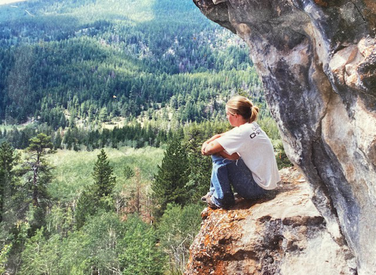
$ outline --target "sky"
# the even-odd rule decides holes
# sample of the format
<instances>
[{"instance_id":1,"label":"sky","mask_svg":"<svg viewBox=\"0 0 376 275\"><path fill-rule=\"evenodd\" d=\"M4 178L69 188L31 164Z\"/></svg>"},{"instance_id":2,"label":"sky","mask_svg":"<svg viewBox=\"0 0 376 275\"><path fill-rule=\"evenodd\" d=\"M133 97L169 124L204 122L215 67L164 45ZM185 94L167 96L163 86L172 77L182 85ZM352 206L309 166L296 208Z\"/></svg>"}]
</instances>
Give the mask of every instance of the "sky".
<instances>
[{"instance_id":1,"label":"sky","mask_svg":"<svg viewBox=\"0 0 376 275\"><path fill-rule=\"evenodd\" d=\"M4 5L9 4L20 2L27 1L25 0L0 0L0 5Z\"/></svg>"}]
</instances>

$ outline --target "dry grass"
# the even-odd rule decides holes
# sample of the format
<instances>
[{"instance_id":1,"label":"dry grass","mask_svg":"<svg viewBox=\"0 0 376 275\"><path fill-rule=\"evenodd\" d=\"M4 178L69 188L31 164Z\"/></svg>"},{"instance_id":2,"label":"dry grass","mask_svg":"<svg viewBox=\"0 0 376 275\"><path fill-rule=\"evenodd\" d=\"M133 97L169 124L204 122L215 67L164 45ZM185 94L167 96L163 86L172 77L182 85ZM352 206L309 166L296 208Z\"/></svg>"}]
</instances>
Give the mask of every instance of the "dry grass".
<instances>
[{"instance_id":1,"label":"dry grass","mask_svg":"<svg viewBox=\"0 0 376 275\"><path fill-rule=\"evenodd\" d=\"M78 152L67 150L59 150L57 153L49 156L50 163L55 167L54 172L55 177L49 188L50 194L59 201L68 203L77 199L83 190L93 183L92 174L94 165L101 150L95 150L91 152L83 151ZM119 149L105 148L106 153L109 161L114 170L114 174L117 180L117 189L121 189L127 182L124 177L123 172L125 166L130 166L134 171L137 167L140 170L142 182L150 184L154 175L157 171L157 165L160 164L163 157L163 150L158 148L152 148L150 147L138 149L124 147Z\"/></svg>"}]
</instances>

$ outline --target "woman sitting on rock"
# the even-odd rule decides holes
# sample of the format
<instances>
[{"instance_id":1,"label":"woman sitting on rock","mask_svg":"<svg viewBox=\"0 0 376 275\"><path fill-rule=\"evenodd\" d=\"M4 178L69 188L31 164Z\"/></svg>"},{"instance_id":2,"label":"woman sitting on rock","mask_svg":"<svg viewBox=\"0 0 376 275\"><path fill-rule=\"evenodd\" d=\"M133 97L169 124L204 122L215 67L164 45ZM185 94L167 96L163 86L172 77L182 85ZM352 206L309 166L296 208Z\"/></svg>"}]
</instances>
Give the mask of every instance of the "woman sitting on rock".
<instances>
[{"instance_id":1,"label":"woman sitting on rock","mask_svg":"<svg viewBox=\"0 0 376 275\"><path fill-rule=\"evenodd\" d=\"M207 202L208 206L214 209L219 208L227 209L235 204L234 195L231 186L238 195L246 199L256 199L264 196L268 190L276 188L280 178L274 153L273 147L269 138L256 122L259 110L248 98L241 96L235 96L228 101L226 105L226 114L229 122L234 128L227 132L215 135L211 138L203 143L201 151L203 155L211 155L213 165L211 179L210 191L202 199Z\"/></svg>"}]
</instances>

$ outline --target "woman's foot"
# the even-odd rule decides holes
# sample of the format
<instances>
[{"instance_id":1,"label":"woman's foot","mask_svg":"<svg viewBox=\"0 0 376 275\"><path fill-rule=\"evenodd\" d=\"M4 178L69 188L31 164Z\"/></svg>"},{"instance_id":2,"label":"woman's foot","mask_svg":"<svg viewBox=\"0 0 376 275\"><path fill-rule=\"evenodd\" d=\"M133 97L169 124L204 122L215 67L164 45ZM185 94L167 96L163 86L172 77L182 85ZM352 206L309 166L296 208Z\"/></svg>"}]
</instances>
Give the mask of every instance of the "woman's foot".
<instances>
[{"instance_id":1,"label":"woman's foot","mask_svg":"<svg viewBox=\"0 0 376 275\"><path fill-rule=\"evenodd\" d=\"M209 191L206 195L201 197L201 201L206 202L207 202L207 200L211 195L211 194Z\"/></svg>"},{"instance_id":2,"label":"woman's foot","mask_svg":"<svg viewBox=\"0 0 376 275\"><path fill-rule=\"evenodd\" d=\"M216 209L221 208L215 204L212 200L212 196L210 195L212 195L209 191L205 196L201 197L202 202L206 202L209 208L210 207L212 209Z\"/></svg>"},{"instance_id":3,"label":"woman's foot","mask_svg":"<svg viewBox=\"0 0 376 275\"><path fill-rule=\"evenodd\" d=\"M213 199L213 198L210 193L209 193L202 197L202 200L205 199L205 201L210 208L214 210L215 209L229 209L235 204L233 203L232 203L228 205L217 205Z\"/></svg>"},{"instance_id":4,"label":"woman's foot","mask_svg":"<svg viewBox=\"0 0 376 275\"><path fill-rule=\"evenodd\" d=\"M223 208L215 204L213 200L212 201L212 196L209 194L206 198L206 202L208 206L209 207L214 210L215 209L216 209Z\"/></svg>"}]
</instances>

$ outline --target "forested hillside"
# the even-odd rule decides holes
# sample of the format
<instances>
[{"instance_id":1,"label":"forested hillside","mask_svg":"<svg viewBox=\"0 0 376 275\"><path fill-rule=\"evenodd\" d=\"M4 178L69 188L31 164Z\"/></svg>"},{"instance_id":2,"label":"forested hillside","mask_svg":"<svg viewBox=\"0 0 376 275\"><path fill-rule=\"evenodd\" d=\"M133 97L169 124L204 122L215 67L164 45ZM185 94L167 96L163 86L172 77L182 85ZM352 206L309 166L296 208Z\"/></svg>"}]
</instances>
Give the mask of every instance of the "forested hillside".
<instances>
[{"instance_id":1,"label":"forested hillside","mask_svg":"<svg viewBox=\"0 0 376 275\"><path fill-rule=\"evenodd\" d=\"M228 32L208 23L189 1L173 5L168 1L118 1L101 1L60 1L52 4L48 1L20 2L17 6L3 7L1 24L0 81L1 85L0 104L0 118L9 123L21 123L32 117L55 128L67 126L68 122L63 119L72 116L83 121L105 120L109 117L152 117L164 120L171 111L176 121L201 121L216 114L218 95L227 95L240 89L248 90L251 86L259 90L257 75L249 72L253 70L243 43Z\"/></svg>"},{"instance_id":2,"label":"forested hillside","mask_svg":"<svg viewBox=\"0 0 376 275\"><path fill-rule=\"evenodd\" d=\"M229 127L225 118L224 105L229 96L237 93L249 95L262 110L259 122L274 141L278 163L284 166L286 161L275 124L272 120L265 105L261 85L250 60L244 43L229 32L209 22L198 10L190 0L173 1L163 0L81 0L35 0L16 2L10 5L0 5L0 136L0 274L181 274L185 266L189 246L199 228L202 205L198 203L207 190L210 179L210 159L202 157L200 151L201 143L215 133L225 131Z\"/></svg>"},{"instance_id":3,"label":"forested hillside","mask_svg":"<svg viewBox=\"0 0 376 275\"><path fill-rule=\"evenodd\" d=\"M147 122L150 128L164 130L177 129L187 122L224 119L223 102L229 95L242 91L253 94L253 100L264 106L259 80L253 68L244 43L229 32L209 23L190 1L181 1L172 5L170 1L104 1L28 1L0 7L0 119L7 124L18 124L28 122L46 123L42 131L52 136L55 147L76 148L86 147L97 148L98 139L92 144L84 143L79 131L93 132L107 123L120 127L126 125ZM19 134L19 128L7 134L13 146L25 149L27 141L36 133L30 130ZM163 138L153 141L153 146L164 142ZM64 137L65 129L71 129L68 135Z\"/></svg>"}]
</instances>

